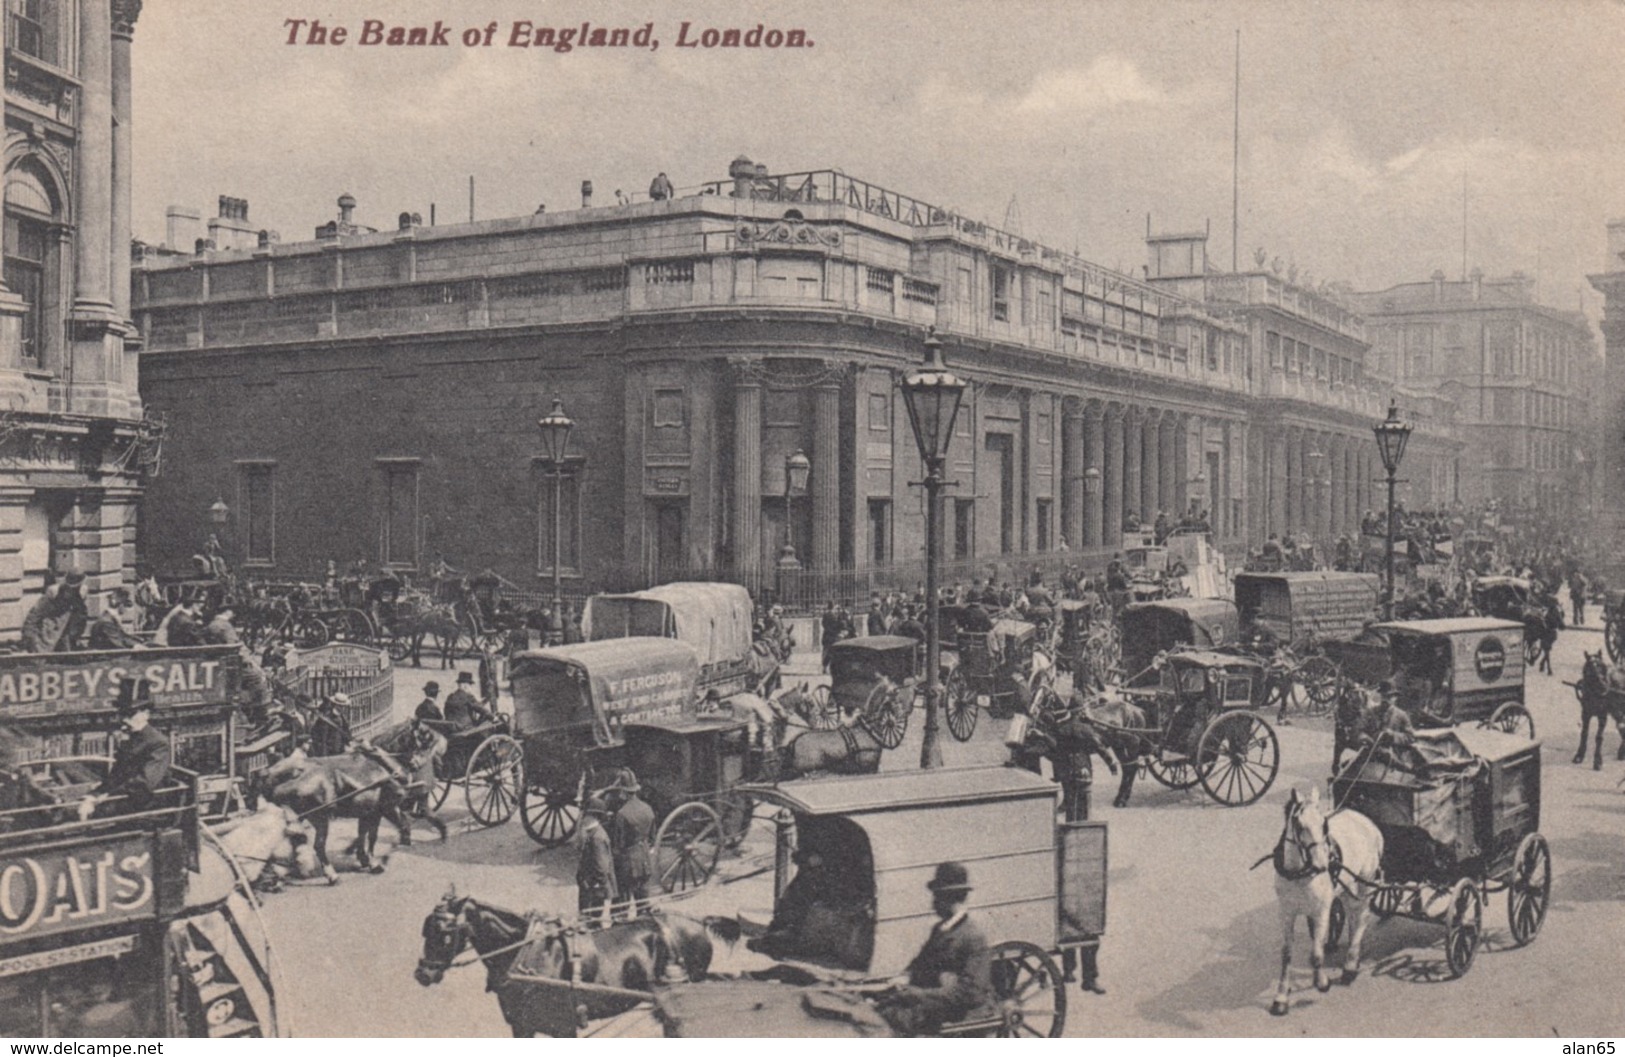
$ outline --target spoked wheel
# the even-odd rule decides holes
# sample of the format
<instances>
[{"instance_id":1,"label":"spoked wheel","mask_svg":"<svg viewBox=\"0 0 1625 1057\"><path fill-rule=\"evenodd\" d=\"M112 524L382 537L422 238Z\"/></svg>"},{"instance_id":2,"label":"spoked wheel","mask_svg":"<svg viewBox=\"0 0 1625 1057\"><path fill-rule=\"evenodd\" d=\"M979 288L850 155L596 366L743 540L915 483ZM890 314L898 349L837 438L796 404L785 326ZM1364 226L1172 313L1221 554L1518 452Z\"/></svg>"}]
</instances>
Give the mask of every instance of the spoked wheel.
<instances>
[{"instance_id":1,"label":"spoked wheel","mask_svg":"<svg viewBox=\"0 0 1625 1057\"><path fill-rule=\"evenodd\" d=\"M1606 622L1604 632L1604 641L1610 662L1619 664L1625 656L1625 618L1615 616L1610 618Z\"/></svg>"},{"instance_id":2,"label":"spoked wheel","mask_svg":"<svg viewBox=\"0 0 1625 1057\"><path fill-rule=\"evenodd\" d=\"M905 738L912 696L894 684L883 682L872 688L862 710L862 715L872 733L885 749L896 749Z\"/></svg>"},{"instance_id":3,"label":"spoked wheel","mask_svg":"<svg viewBox=\"0 0 1625 1057\"><path fill-rule=\"evenodd\" d=\"M389 638L387 644L388 653L392 659L397 662L403 661L409 658L411 651L411 643L409 639L397 634L392 634Z\"/></svg>"},{"instance_id":4,"label":"spoked wheel","mask_svg":"<svg viewBox=\"0 0 1625 1057\"><path fill-rule=\"evenodd\" d=\"M519 813L524 830L530 838L543 848L552 848L564 843L573 836L579 823L581 807L574 789L550 787L545 781L532 777L522 784L519 799Z\"/></svg>"},{"instance_id":5,"label":"spoked wheel","mask_svg":"<svg viewBox=\"0 0 1625 1057\"><path fill-rule=\"evenodd\" d=\"M1469 970L1476 954L1482 931L1482 899L1478 887L1472 880L1463 878L1451 888L1445 944L1446 959L1453 976L1459 978Z\"/></svg>"},{"instance_id":6,"label":"spoked wheel","mask_svg":"<svg viewBox=\"0 0 1625 1057\"><path fill-rule=\"evenodd\" d=\"M1329 713L1337 698L1340 672L1336 664L1327 657L1316 655L1308 658L1299 666L1295 675L1295 681L1302 688L1304 695L1303 708L1306 714L1319 716Z\"/></svg>"},{"instance_id":7,"label":"spoked wheel","mask_svg":"<svg viewBox=\"0 0 1625 1057\"><path fill-rule=\"evenodd\" d=\"M519 805L524 784L522 749L516 740L507 735L500 734L484 739L470 758L464 784L467 803L471 814L483 826L494 826L507 821Z\"/></svg>"},{"instance_id":8,"label":"spoked wheel","mask_svg":"<svg viewBox=\"0 0 1625 1057\"><path fill-rule=\"evenodd\" d=\"M1401 888L1389 885L1384 885L1376 890L1371 899L1370 907L1380 920L1385 920L1394 916L1400 909L1404 896L1404 892Z\"/></svg>"},{"instance_id":9,"label":"spoked wheel","mask_svg":"<svg viewBox=\"0 0 1625 1057\"><path fill-rule=\"evenodd\" d=\"M995 1002L1003 1023L994 1032L996 1037L1057 1038L1064 1031L1067 1000L1062 975L1049 954L1033 944L1023 941L1013 940L998 943L991 952L991 976Z\"/></svg>"},{"instance_id":10,"label":"spoked wheel","mask_svg":"<svg viewBox=\"0 0 1625 1057\"><path fill-rule=\"evenodd\" d=\"M1148 759L1145 765L1145 769L1155 781L1172 790L1188 790L1202 781L1194 762L1187 758L1168 760L1154 756Z\"/></svg>"},{"instance_id":11,"label":"spoked wheel","mask_svg":"<svg viewBox=\"0 0 1625 1057\"><path fill-rule=\"evenodd\" d=\"M818 730L832 730L840 726L842 717L840 716L838 706L834 704L829 685L820 685L812 689L810 693L815 707L807 719L810 726Z\"/></svg>"},{"instance_id":12,"label":"spoked wheel","mask_svg":"<svg viewBox=\"0 0 1625 1057\"><path fill-rule=\"evenodd\" d=\"M1256 802L1270 788L1279 770L1279 744L1273 729L1260 716L1248 711L1238 711L1221 715L1210 722L1200 737L1196 759L1202 786L1214 800L1229 806L1243 806Z\"/></svg>"},{"instance_id":13,"label":"spoked wheel","mask_svg":"<svg viewBox=\"0 0 1625 1057\"><path fill-rule=\"evenodd\" d=\"M1337 947L1343 935L1346 925L1346 911L1341 899L1333 899L1329 913L1327 934L1322 948L1327 951Z\"/></svg>"},{"instance_id":14,"label":"spoked wheel","mask_svg":"<svg viewBox=\"0 0 1625 1057\"><path fill-rule=\"evenodd\" d=\"M1536 735L1534 722L1529 712L1521 705L1514 702L1509 702L1499 706L1490 717L1481 724L1482 727L1499 730L1505 733L1524 736L1533 741Z\"/></svg>"},{"instance_id":15,"label":"spoked wheel","mask_svg":"<svg viewBox=\"0 0 1625 1057\"><path fill-rule=\"evenodd\" d=\"M663 891L668 893L696 888L706 883L714 872L725 841L721 819L709 805L697 801L681 805L667 816L658 830L654 851L654 874Z\"/></svg>"},{"instance_id":16,"label":"spoked wheel","mask_svg":"<svg viewBox=\"0 0 1625 1057\"><path fill-rule=\"evenodd\" d=\"M500 653L507 647L507 633L499 629L484 629L476 637L476 648L483 653Z\"/></svg>"},{"instance_id":17,"label":"spoked wheel","mask_svg":"<svg viewBox=\"0 0 1625 1057\"><path fill-rule=\"evenodd\" d=\"M1542 926L1549 902L1552 876L1550 851L1546 840L1538 833L1530 833L1522 839L1514 856L1512 876L1508 885L1508 911L1510 931L1517 946L1526 945L1534 939Z\"/></svg>"},{"instance_id":18,"label":"spoked wheel","mask_svg":"<svg viewBox=\"0 0 1625 1057\"><path fill-rule=\"evenodd\" d=\"M727 793L717 801L717 812L721 822L724 845L728 850L736 849L742 843L752 824L755 805L755 799L741 793Z\"/></svg>"},{"instance_id":19,"label":"spoked wheel","mask_svg":"<svg viewBox=\"0 0 1625 1057\"><path fill-rule=\"evenodd\" d=\"M302 616L293 621L289 630L291 638L299 649L313 649L326 644L332 639L331 631L323 621L313 616Z\"/></svg>"},{"instance_id":20,"label":"spoked wheel","mask_svg":"<svg viewBox=\"0 0 1625 1057\"><path fill-rule=\"evenodd\" d=\"M942 704L946 713L946 720L951 734L957 741L966 742L971 738L977 726L979 707L976 695L971 693L961 670L955 667L942 688L943 699Z\"/></svg>"},{"instance_id":21,"label":"spoked wheel","mask_svg":"<svg viewBox=\"0 0 1625 1057\"><path fill-rule=\"evenodd\" d=\"M435 780L428 789L428 803L431 813L438 812L447 800L453 783L449 776L443 776L437 773Z\"/></svg>"}]
</instances>

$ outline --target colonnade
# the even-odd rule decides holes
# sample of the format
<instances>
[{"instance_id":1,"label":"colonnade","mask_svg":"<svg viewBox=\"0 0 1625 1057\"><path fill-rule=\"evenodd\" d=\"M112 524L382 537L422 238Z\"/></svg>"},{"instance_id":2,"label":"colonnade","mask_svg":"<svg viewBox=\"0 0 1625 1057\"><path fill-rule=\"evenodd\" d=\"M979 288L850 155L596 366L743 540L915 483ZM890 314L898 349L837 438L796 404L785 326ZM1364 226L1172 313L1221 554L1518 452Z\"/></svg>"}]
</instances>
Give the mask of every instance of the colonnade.
<instances>
[{"instance_id":1,"label":"colonnade","mask_svg":"<svg viewBox=\"0 0 1625 1057\"><path fill-rule=\"evenodd\" d=\"M1363 515L1386 499L1377 495L1377 481L1382 475L1374 444L1368 435L1320 430L1292 425L1267 426L1262 452L1266 464L1260 476L1267 493L1263 504L1266 534L1306 536L1311 539L1330 539L1345 533L1357 537Z\"/></svg>"}]
</instances>

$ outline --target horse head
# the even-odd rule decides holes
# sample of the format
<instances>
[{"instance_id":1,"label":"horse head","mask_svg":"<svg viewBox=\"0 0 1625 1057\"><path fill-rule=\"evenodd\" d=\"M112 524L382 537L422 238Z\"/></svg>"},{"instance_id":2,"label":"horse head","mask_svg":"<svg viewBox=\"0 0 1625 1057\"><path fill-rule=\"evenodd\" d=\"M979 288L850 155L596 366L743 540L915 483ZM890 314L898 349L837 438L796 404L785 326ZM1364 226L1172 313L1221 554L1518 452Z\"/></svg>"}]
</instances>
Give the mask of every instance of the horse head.
<instances>
[{"instance_id":1,"label":"horse head","mask_svg":"<svg viewBox=\"0 0 1625 1057\"><path fill-rule=\"evenodd\" d=\"M1601 689L1606 687L1608 666L1603 657L1602 650L1595 652L1583 651L1582 682L1589 689Z\"/></svg>"},{"instance_id":2,"label":"horse head","mask_svg":"<svg viewBox=\"0 0 1625 1057\"><path fill-rule=\"evenodd\" d=\"M1294 879L1326 871L1330 868L1330 840L1327 818L1322 809L1318 787L1312 786L1306 796L1293 788L1283 809L1284 825L1274 854L1276 871L1286 878Z\"/></svg>"},{"instance_id":3,"label":"horse head","mask_svg":"<svg viewBox=\"0 0 1625 1057\"><path fill-rule=\"evenodd\" d=\"M439 983L454 960L470 945L472 933L467 914L468 897L458 897L452 885L422 923L423 949L414 972L414 978L421 986L428 987Z\"/></svg>"}]
</instances>

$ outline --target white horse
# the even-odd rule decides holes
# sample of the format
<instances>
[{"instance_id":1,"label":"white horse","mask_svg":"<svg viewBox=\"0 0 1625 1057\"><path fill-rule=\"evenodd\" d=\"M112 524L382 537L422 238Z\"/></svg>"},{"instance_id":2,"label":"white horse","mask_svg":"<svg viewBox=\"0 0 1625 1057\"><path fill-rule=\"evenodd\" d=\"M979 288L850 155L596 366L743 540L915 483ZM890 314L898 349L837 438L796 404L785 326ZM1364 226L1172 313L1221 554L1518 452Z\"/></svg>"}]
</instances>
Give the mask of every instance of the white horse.
<instances>
[{"instance_id":1,"label":"white horse","mask_svg":"<svg viewBox=\"0 0 1625 1057\"><path fill-rule=\"evenodd\" d=\"M1380 880L1383 839L1381 832L1369 818L1348 809L1323 814L1318 787L1312 787L1306 797L1293 788L1285 805L1283 829L1272 854L1282 933L1281 970L1278 988L1269 1012L1280 1017L1289 1011L1289 974L1295 927L1299 917L1308 919L1315 987L1325 993L1332 986L1325 967L1325 952L1334 904L1341 899L1347 912L1348 946L1341 984L1351 984L1358 975L1363 934L1369 920L1366 912L1375 888L1372 883Z\"/></svg>"},{"instance_id":2,"label":"white horse","mask_svg":"<svg viewBox=\"0 0 1625 1057\"><path fill-rule=\"evenodd\" d=\"M260 891L276 891L288 876L313 877L321 870L314 851L314 827L291 811L264 798L255 812L212 828L223 846L238 858L251 882Z\"/></svg>"}]
</instances>

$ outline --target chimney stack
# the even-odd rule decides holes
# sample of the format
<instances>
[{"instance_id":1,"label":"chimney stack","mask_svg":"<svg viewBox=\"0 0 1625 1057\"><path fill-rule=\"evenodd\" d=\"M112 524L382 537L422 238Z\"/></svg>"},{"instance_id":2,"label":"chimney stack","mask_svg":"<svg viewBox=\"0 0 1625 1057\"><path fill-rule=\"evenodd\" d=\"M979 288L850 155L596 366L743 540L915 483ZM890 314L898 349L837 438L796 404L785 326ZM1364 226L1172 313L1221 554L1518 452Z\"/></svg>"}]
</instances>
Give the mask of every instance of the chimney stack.
<instances>
[{"instance_id":1,"label":"chimney stack","mask_svg":"<svg viewBox=\"0 0 1625 1057\"><path fill-rule=\"evenodd\" d=\"M352 224L353 211L356 205L356 199L348 193L344 193L338 198L337 202L340 212L339 220L341 225L347 227Z\"/></svg>"},{"instance_id":2,"label":"chimney stack","mask_svg":"<svg viewBox=\"0 0 1625 1057\"><path fill-rule=\"evenodd\" d=\"M191 245L202 235L202 210L196 207L172 205L166 211L166 229L165 244L173 249L184 251L184 247Z\"/></svg>"},{"instance_id":3,"label":"chimney stack","mask_svg":"<svg viewBox=\"0 0 1625 1057\"><path fill-rule=\"evenodd\" d=\"M583 209L590 208L593 192L592 180L583 180L581 186L581 200Z\"/></svg>"}]
</instances>

